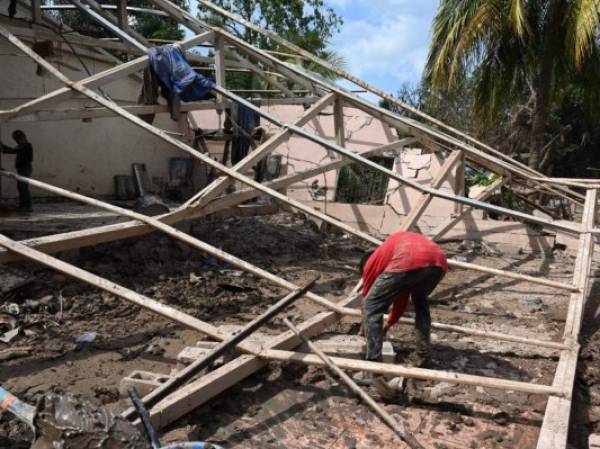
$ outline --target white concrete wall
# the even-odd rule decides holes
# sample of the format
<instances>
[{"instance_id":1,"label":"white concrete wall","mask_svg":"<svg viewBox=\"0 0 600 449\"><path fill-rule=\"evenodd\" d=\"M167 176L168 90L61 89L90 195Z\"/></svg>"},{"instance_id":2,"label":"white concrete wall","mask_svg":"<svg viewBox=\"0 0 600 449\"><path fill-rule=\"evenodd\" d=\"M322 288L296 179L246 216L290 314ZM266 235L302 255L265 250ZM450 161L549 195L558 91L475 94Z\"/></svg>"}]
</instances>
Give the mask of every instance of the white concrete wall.
<instances>
[{"instance_id":1,"label":"white concrete wall","mask_svg":"<svg viewBox=\"0 0 600 449\"><path fill-rule=\"evenodd\" d=\"M68 189L99 196L114 195L114 175L131 174L131 163L146 163L150 177L161 177L168 181L169 157L187 157L182 151L174 149L157 138L117 117L96 119L86 124L80 120L15 123L0 123L3 143L15 145L10 136L13 130L21 129L26 133L34 148L34 177ZM36 76L36 65L4 39L0 39L0 109L5 110L61 87L60 83L48 75ZM136 104L140 80L130 77L111 83L101 89L121 104ZM59 46L58 55L51 58L52 63L71 79L78 80L88 76L78 60ZM162 129L178 132L186 127L172 121L167 113L156 116L154 124ZM111 64L82 57L92 74L109 68ZM67 101L51 107L68 109L80 105L96 106L93 102L81 99ZM15 182L3 179L3 193L5 197L16 197ZM2 166L10 169L14 168L14 155L2 155ZM7 1L0 0L0 9L6 10ZM34 190L34 195L45 195L41 191Z\"/></svg>"}]
</instances>

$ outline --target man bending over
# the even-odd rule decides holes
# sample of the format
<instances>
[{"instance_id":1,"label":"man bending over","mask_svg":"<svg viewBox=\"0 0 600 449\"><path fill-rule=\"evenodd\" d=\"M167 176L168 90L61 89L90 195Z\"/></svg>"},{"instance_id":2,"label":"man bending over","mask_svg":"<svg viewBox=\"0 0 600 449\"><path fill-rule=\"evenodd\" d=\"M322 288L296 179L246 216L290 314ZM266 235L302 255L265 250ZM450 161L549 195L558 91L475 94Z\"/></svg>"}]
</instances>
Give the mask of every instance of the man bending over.
<instances>
[{"instance_id":1,"label":"man bending over","mask_svg":"<svg viewBox=\"0 0 600 449\"><path fill-rule=\"evenodd\" d=\"M389 236L378 249L362 257L360 264L363 282L363 312L367 343L366 359L370 361L381 361L383 338L391 326L395 324L403 314L411 297L415 311L415 319L418 365L423 365L428 361L430 348L430 334L431 320L428 297L442 279L448 269L446 255L440 247L421 234L409 232L398 232ZM392 306L385 324L382 317Z\"/></svg>"}]
</instances>

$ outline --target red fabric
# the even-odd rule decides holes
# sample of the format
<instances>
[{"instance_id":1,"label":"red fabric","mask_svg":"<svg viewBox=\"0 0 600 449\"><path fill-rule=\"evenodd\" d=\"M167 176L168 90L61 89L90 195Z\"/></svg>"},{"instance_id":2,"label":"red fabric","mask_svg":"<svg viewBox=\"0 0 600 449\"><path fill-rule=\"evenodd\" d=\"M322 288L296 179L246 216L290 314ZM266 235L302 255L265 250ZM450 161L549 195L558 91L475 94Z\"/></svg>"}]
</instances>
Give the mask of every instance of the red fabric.
<instances>
[{"instance_id":1,"label":"red fabric","mask_svg":"<svg viewBox=\"0 0 600 449\"><path fill-rule=\"evenodd\" d=\"M421 234L401 231L389 236L384 242L371 256L366 262L363 273L363 301L366 297L371 287L380 274L384 272L405 272L423 268L438 267L446 272L448 268L446 256L441 248L436 244ZM390 326L396 323L403 314L408 302L410 291L402 292L394 304L388 318L388 322Z\"/></svg>"}]
</instances>

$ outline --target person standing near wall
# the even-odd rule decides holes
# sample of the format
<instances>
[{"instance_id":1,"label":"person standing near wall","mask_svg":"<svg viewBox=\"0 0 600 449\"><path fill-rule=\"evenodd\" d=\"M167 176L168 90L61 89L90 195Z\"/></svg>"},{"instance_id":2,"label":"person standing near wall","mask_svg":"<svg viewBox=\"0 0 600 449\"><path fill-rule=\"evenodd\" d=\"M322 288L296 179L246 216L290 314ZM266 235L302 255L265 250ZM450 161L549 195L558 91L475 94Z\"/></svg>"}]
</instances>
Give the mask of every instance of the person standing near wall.
<instances>
[{"instance_id":1,"label":"person standing near wall","mask_svg":"<svg viewBox=\"0 0 600 449\"><path fill-rule=\"evenodd\" d=\"M0 141L0 149L3 154L16 154L15 167L18 174L25 177L30 177L32 173L33 152L33 148L26 135L22 130L15 130L12 134L13 139L18 144L14 148L6 145ZM28 183L18 181L17 185L19 197L19 203L18 212L23 213L32 212L32 202Z\"/></svg>"}]
</instances>

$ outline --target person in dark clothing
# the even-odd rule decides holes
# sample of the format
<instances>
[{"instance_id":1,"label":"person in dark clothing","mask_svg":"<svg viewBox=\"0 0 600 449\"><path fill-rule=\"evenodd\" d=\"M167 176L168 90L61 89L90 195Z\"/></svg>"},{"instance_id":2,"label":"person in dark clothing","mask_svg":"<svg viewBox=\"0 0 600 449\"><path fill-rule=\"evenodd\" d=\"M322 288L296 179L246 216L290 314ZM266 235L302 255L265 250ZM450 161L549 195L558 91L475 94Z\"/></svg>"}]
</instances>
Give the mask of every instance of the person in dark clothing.
<instances>
[{"instance_id":1,"label":"person in dark clothing","mask_svg":"<svg viewBox=\"0 0 600 449\"><path fill-rule=\"evenodd\" d=\"M24 132L20 130L17 130L12 133L13 140L18 144L14 148L6 145L0 142L0 149L4 154L16 154L15 167L18 174L25 177L30 177L32 173L33 149ZM19 197L19 212L32 212L32 202L28 183L18 181L17 185Z\"/></svg>"}]
</instances>

